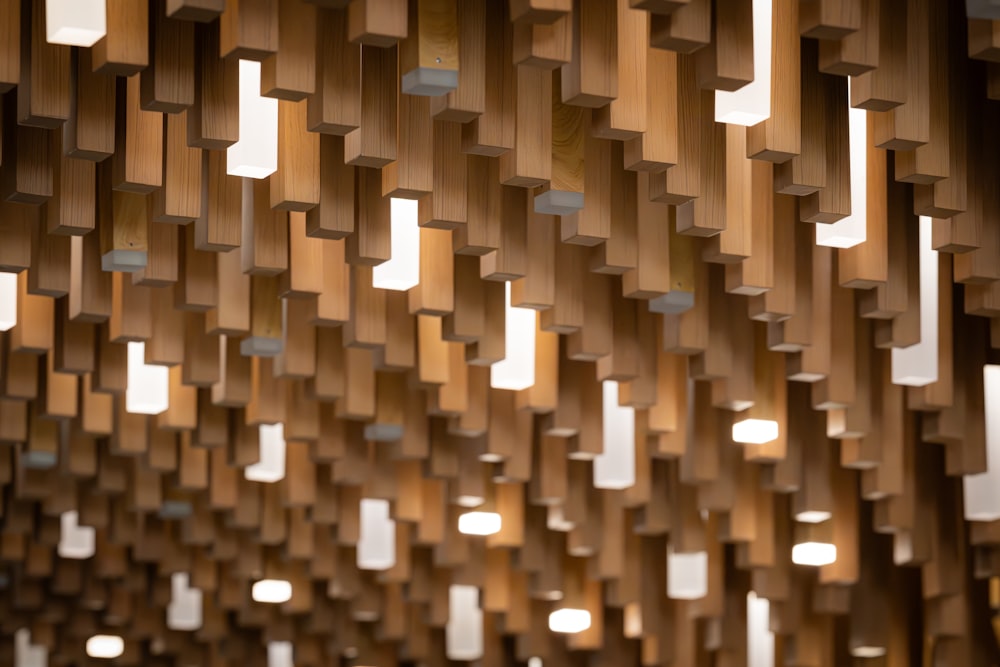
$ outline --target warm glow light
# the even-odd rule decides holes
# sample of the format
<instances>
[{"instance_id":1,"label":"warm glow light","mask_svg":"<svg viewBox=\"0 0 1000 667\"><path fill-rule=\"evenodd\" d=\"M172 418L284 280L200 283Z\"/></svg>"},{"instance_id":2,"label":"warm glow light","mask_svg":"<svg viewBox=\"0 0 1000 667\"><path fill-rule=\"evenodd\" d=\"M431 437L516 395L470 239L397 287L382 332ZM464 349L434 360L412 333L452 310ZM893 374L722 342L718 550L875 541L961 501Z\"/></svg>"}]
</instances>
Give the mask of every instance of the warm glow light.
<instances>
[{"instance_id":1,"label":"warm glow light","mask_svg":"<svg viewBox=\"0 0 1000 667\"><path fill-rule=\"evenodd\" d=\"M850 652L853 657L858 658L872 659L881 657L885 655L887 651L885 647L877 646L859 646L850 649Z\"/></svg>"},{"instance_id":2,"label":"warm glow light","mask_svg":"<svg viewBox=\"0 0 1000 667\"><path fill-rule=\"evenodd\" d=\"M106 35L106 0L46 0L45 6L46 28L46 39L48 43L84 47L90 47Z\"/></svg>"},{"instance_id":3,"label":"warm glow light","mask_svg":"<svg viewBox=\"0 0 1000 667\"><path fill-rule=\"evenodd\" d=\"M358 569L383 570L391 568L395 563L395 523L390 517L390 508L388 500L363 498L360 502L360 535L356 553Z\"/></svg>"},{"instance_id":4,"label":"warm glow light","mask_svg":"<svg viewBox=\"0 0 1000 667\"><path fill-rule=\"evenodd\" d=\"M715 120L719 122L747 126L755 125L770 117L772 37L772 0L753 0L752 5L753 29L753 56L754 80L736 91L715 91Z\"/></svg>"},{"instance_id":5,"label":"warm glow light","mask_svg":"<svg viewBox=\"0 0 1000 667\"><path fill-rule=\"evenodd\" d=\"M905 348L892 348L891 353L892 383L909 386L924 386L937 381L938 375L938 256L932 245L932 219L923 215L919 217L919 278L920 300L920 342Z\"/></svg>"},{"instance_id":6,"label":"warm glow light","mask_svg":"<svg viewBox=\"0 0 1000 667\"><path fill-rule=\"evenodd\" d=\"M0 272L0 331L8 331L16 325L17 321L17 296L18 292L17 283L17 274L4 272Z\"/></svg>"},{"instance_id":7,"label":"warm glow light","mask_svg":"<svg viewBox=\"0 0 1000 667\"><path fill-rule=\"evenodd\" d=\"M278 604L286 602L291 599L292 591L292 587L290 582L284 580L268 579L264 579L258 581L253 584L251 592L252 599L257 602L264 603Z\"/></svg>"},{"instance_id":8,"label":"warm glow light","mask_svg":"<svg viewBox=\"0 0 1000 667\"><path fill-rule=\"evenodd\" d=\"M591 615L589 611L581 609L564 608L551 612L549 616L549 629L554 632L570 634L578 633L588 629L591 624Z\"/></svg>"},{"instance_id":9,"label":"warm glow light","mask_svg":"<svg viewBox=\"0 0 1000 667\"><path fill-rule=\"evenodd\" d=\"M635 484L635 419L634 408L619 405L619 382L607 380L603 382L603 452L594 458L593 469L593 481L595 488L612 489L625 489Z\"/></svg>"},{"instance_id":10,"label":"warm glow light","mask_svg":"<svg viewBox=\"0 0 1000 667\"><path fill-rule=\"evenodd\" d=\"M420 232L418 221L418 202L414 200L391 198L391 210L390 259L374 267L372 275L373 286L377 288L400 291L405 291L419 284Z\"/></svg>"},{"instance_id":11,"label":"warm glow light","mask_svg":"<svg viewBox=\"0 0 1000 667\"><path fill-rule=\"evenodd\" d=\"M831 518L832 514L828 511L814 510L809 511L804 511L795 515L795 520L801 523L809 523L813 524L817 523L821 523Z\"/></svg>"},{"instance_id":12,"label":"warm glow light","mask_svg":"<svg viewBox=\"0 0 1000 667\"><path fill-rule=\"evenodd\" d=\"M273 425L263 424L259 426L259 461L244 468L244 476L246 480L268 483L274 483L285 478L286 443L283 434L283 424L279 423Z\"/></svg>"},{"instance_id":13,"label":"warm glow light","mask_svg":"<svg viewBox=\"0 0 1000 667\"><path fill-rule=\"evenodd\" d=\"M528 667L543 667L543 661L538 656L534 656L529 658L528 663L527 662Z\"/></svg>"},{"instance_id":14,"label":"warm glow light","mask_svg":"<svg viewBox=\"0 0 1000 667\"><path fill-rule=\"evenodd\" d=\"M511 288L509 280L505 286L505 358L491 365L491 387L501 389L522 390L534 385L536 314L534 310L511 306Z\"/></svg>"},{"instance_id":15,"label":"warm glow light","mask_svg":"<svg viewBox=\"0 0 1000 667\"><path fill-rule=\"evenodd\" d=\"M774 667L774 634L770 631L769 608L769 602L766 598L758 597L753 590L747 593L747 667Z\"/></svg>"},{"instance_id":16,"label":"warm glow light","mask_svg":"<svg viewBox=\"0 0 1000 667\"><path fill-rule=\"evenodd\" d=\"M29 628L21 628L15 631L14 660L14 667L46 667L48 652L45 646L32 644L30 632Z\"/></svg>"},{"instance_id":17,"label":"warm glow light","mask_svg":"<svg viewBox=\"0 0 1000 667\"><path fill-rule=\"evenodd\" d=\"M113 659L122 655L124 651L124 641L120 636L106 635L96 635L89 638L86 643L86 652L89 657L101 659Z\"/></svg>"},{"instance_id":18,"label":"warm glow light","mask_svg":"<svg viewBox=\"0 0 1000 667\"><path fill-rule=\"evenodd\" d=\"M777 421L771 420L752 419L748 418L732 424L732 438L734 442L746 444L762 444L770 442L778 438L779 434L779 426Z\"/></svg>"},{"instance_id":19,"label":"warm glow light","mask_svg":"<svg viewBox=\"0 0 1000 667\"><path fill-rule=\"evenodd\" d=\"M963 476L965 519L972 521L994 521L1000 519L1000 365L985 365L983 369L984 385L984 412L986 439L986 470L982 473Z\"/></svg>"},{"instance_id":20,"label":"warm glow light","mask_svg":"<svg viewBox=\"0 0 1000 667\"><path fill-rule=\"evenodd\" d=\"M58 555L63 558L74 559L86 559L92 557L95 552L95 528L88 526L79 526L78 521L78 513L74 511L66 511L60 515L60 535L57 550Z\"/></svg>"},{"instance_id":21,"label":"warm glow light","mask_svg":"<svg viewBox=\"0 0 1000 667\"><path fill-rule=\"evenodd\" d=\"M502 525L502 519L500 514L492 512L483 512L476 511L465 513L459 516L458 523L459 532L468 535L487 536L500 532Z\"/></svg>"},{"instance_id":22,"label":"warm glow light","mask_svg":"<svg viewBox=\"0 0 1000 667\"><path fill-rule=\"evenodd\" d=\"M483 623L482 612L479 605L479 590L476 586L453 585L449 586L449 614L446 626L446 655L449 660L462 661L473 661L481 659L483 655Z\"/></svg>"},{"instance_id":23,"label":"warm glow light","mask_svg":"<svg viewBox=\"0 0 1000 667\"><path fill-rule=\"evenodd\" d=\"M706 597L708 589L708 552L702 551L687 553L675 553L672 546L668 546L667 563L667 594L669 598L683 600L694 600Z\"/></svg>"},{"instance_id":24,"label":"warm glow light","mask_svg":"<svg viewBox=\"0 0 1000 667\"><path fill-rule=\"evenodd\" d=\"M849 124L849 153L850 175L851 214L833 224L816 224L816 244L839 248L849 248L864 242L867 236L867 111L859 108L848 108ZM850 78L848 78L848 99L850 99Z\"/></svg>"},{"instance_id":25,"label":"warm glow light","mask_svg":"<svg viewBox=\"0 0 1000 667\"><path fill-rule=\"evenodd\" d=\"M172 630L187 631L194 631L202 626L202 593L199 589L190 587L188 573L176 572L171 575L171 599L167 607L167 627Z\"/></svg>"},{"instance_id":26,"label":"warm glow light","mask_svg":"<svg viewBox=\"0 0 1000 667\"><path fill-rule=\"evenodd\" d=\"M169 369L165 366L151 365L145 364L145 347L143 342L128 342L127 347L127 370L126 411L135 414L148 414L153 415L161 413L169 407Z\"/></svg>"},{"instance_id":27,"label":"warm glow light","mask_svg":"<svg viewBox=\"0 0 1000 667\"><path fill-rule=\"evenodd\" d=\"M261 65L258 61L239 60L239 140L227 149L227 174L258 179L265 178L277 170L277 148L278 100L260 96Z\"/></svg>"},{"instance_id":28,"label":"warm glow light","mask_svg":"<svg viewBox=\"0 0 1000 667\"><path fill-rule=\"evenodd\" d=\"M836 563L837 551L836 545L830 543L818 542L803 542L793 546L792 553L792 562L799 565L818 567Z\"/></svg>"},{"instance_id":29,"label":"warm glow light","mask_svg":"<svg viewBox=\"0 0 1000 667\"><path fill-rule=\"evenodd\" d=\"M293 667L294 663L293 656L293 644L289 641L269 641L267 644L267 667Z\"/></svg>"}]
</instances>

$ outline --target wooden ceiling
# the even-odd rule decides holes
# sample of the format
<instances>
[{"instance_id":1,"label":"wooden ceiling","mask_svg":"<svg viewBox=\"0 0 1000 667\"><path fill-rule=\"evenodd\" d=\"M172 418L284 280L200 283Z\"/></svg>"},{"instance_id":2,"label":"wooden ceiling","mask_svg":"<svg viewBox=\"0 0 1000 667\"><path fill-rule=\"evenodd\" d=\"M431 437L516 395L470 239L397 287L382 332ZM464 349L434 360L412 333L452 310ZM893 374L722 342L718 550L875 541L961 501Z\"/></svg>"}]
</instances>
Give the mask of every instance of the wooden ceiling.
<instances>
[{"instance_id":1,"label":"wooden ceiling","mask_svg":"<svg viewBox=\"0 0 1000 667\"><path fill-rule=\"evenodd\" d=\"M770 118L750 128L714 122L715 91L736 89L754 79L752 0L137 0L107 0L107 35L90 48L47 44L43 0L0 0L0 269L17 274L17 324L0 337L0 663L14 660L14 631L25 627L52 665L85 664L84 641L98 632L126 639L119 665L265 665L267 641L292 641L296 666L445 664L449 585L477 586L483 611L483 665L552 665L737 666L747 663L747 593L769 599L777 665L812 667L999 664L992 624L1000 604L1000 522L964 520L962 478L1000 465L987 457L983 370L1000 338L1000 22L968 16L959 0L773 0ZM239 59L261 61L261 93L278 99L277 171L262 180L228 175L226 149L240 138ZM594 457L603 451L603 381L616 381L620 405L634 408L635 483L624 489L594 488ZM406 292L373 288L373 267L390 259L390 197L419 200L420 283ZM490 365L505 356L505 280L514 304L538 310L534 386L518 391L491 388ZM147 363L169 367L169 408L155 416L126 411L127 343L142 341ZM395 565L381 572L357 568L361 498L389 500L395 527ZM694 601L667 597L667 553L707 552L707 594ZM927 342L935 334L936 379L923 387L894 384L893 349ZM259 455L260 426L281 423L286 443L285 478L272 484L244 479ZM170 630L165 620L176 571L203 593L200 629ZM96 531L96 552L86 560L58 556L62 516L71 511ZM865 199L852 201L849 106L866 110ZM815 228L853 214L862 218L867 241L841 250L815 244ZM484 538L458 533L457 516L479 502L503 517L501 532ZM733 443L732 425L748 416L777 422L779 437L759 446ZM792 545L812 539L836 545L837 562L817 568L791 564ZM569 636L548 631L548 613L563 606L589 610L592 628ZM292 598L279 606L251 601L251 583L264 577L292 582ZM929 217L938 280L922 287L919 216ZM927 290L936 295L936 313L920 307Z\"/></svg>"}]
</instances>

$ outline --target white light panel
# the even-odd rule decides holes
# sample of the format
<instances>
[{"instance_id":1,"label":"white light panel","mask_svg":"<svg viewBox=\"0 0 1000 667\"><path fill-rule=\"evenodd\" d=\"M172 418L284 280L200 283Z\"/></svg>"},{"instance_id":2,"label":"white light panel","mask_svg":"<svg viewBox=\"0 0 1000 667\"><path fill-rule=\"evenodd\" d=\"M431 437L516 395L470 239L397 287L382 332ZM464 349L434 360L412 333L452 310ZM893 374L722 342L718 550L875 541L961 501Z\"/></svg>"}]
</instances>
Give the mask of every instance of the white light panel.
<instances>
[{"instance_id":1,"label":"white light panel","mask_svg":"<svg viewBox=\"0 0 1000 667\"><path fill-rule=\"evenodd\" d=\"M418 223L418 201L392 197L391 209L390 259L373 268L372 281L374 287L388 290L405 291L419 284L420 254L420 229Z\"/></svg>"},{"instance_id":2,"label":"white light panel","mask_svg":"<svg viewBox=\"0 0 1000 667\"><path fill-rule=\"evenodd\" d=\"M277 170L278 112L278 100L261 96L260 92L261 66L259 62L244 60L239 60L239 141L227 148L227 173L231 175L258 179L265 178Z\"/></svg>"},{"instance_id":3,"label":"white light panel","mask_svg":"<svg viewBox=\"0 0 1000 667\"><path fill-rule=\"evenodd\" d=\"M106 0L46 0L45 7L46 31L46 39L48 43L84 47L90 47L106 35Z\"/></svg>"},{"instance_id":4,"label":"white light panel","mask_svg":"<svg viewBox=\"0 0 1000 667\"><path fill-rule=\"evenodd\" d=\"M281 480L285 477L286 444L283 434L283 423L272 424L263 424L259 426L259 461L244 468L244 476L246 480L267 483L273 483Z\"/></svg>"},{"instance_id":5,"label":"white light panel","mask_svg":"<svg viewBox=\"0 0 1000 667\"><path fill-rule=\"evenodd\" d=\"M534 383L536 315L534 310L511 306L511 288L509 280L505 285L505 358L491 365L491 386L498 389L521 390L531 387Z\"/></svg>"},{"instance_id":6,"label":"white light panel","mask_svg":"<svg viewBox=\"0 0 1000 667\"><path fill-rule=\"evenodd\" d=\"M169 406L169 369L165 366L146 364L144 343L132 341L127 343L127 370L126 409L129 413L155 415L164 412Z\"/></svg>"},{"instance_id":7,"label":"white light panel","mask_svg":"<svg viewBox=\"0 0 1000 667\"><path fill-rule=\"evenodd\" d=\"M360 502L360 536L357 546L357 565L359 569L372 570L383 570L391 568L395 563L395 523L390 517L390 508L388 500L363 498Z\"/></svg>"},{"instance_id":8,"label":"white light panel","mask_svg":"<svg viewBox=\"0 0 1000 667\"><path fill-rule=\"evenodd\" d=\"M603 452L594 458L593 469L594 488L613 489L623 489L633 486L635 482L635 408L619 405L619 382L607 380L602 383L603 401Z\"/></svg>"},{"instance_id":9,"label":"white light panel","mask_svg":"<svg viewBox=\"0 0 1000 667\"><path fill-rule=\"evenodd\" d=\"M466 512L459 516L458 523L459 532L467 535L486 536L497 533L501 530L502 524L502 519L500 514L493 512L485 512L476 511L472 512Z\"/></svg>"}]
</instances>

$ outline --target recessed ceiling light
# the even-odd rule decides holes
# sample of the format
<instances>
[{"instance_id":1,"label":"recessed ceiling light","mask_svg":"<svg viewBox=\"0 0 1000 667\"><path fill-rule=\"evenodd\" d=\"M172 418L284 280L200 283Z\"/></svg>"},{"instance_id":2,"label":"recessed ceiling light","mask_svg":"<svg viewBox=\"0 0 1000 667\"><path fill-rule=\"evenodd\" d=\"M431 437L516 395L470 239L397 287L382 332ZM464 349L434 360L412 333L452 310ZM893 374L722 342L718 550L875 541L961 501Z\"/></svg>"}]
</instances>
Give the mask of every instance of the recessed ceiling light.
<instances>
[{"instance_id":1,"label":"recessed ceiling light","mask_svg":"<svg viewBox=\"0 0 1000 667\"><path fill-rule=\"evenodd\" d=\"M792 551L792 559L795 564L815 567L827 565L836 562L837 554L837 550L836 545L830 543L820 542L804 542L799 544L794 545Z\"/></svg>"},{"instance_id":2,"label":"recessed ceiling light","mask_svg":"<svg viewBox=\"0 0 1000 667\"><path fill-rule=\"evenodd\" d=\"M476 511L465 513L459 516L458 523L458 528L461 533L468 535L486 536L498 533L501 529L502 525L502 519L500 514L492 512L485 512Z\"/></svg>"},{"instance_id":3,"label":"recessed ceiling light","mask_svg":"<svg viewBox=\"0 0 1000 667\"><path fill-rule=\"evenodd\" d=\"M552 612L549 617L549 627L551 631L560 633L573 634L581 632L588 629L591 624L591 615L589 611L581 609L563 608Z\"/></svg>"},{"instance_id":4,"label":"recessed ceiling light","mask_svg":"<svg viewBox=\"0 0 1000 667\"><path fill-rule=\"evenodd\" d=\"M107 635L96 635L89 638L86 643L86 652L89 657L100 659L113 659L122 655L124 651L124 642L121 636Z\"/></svg>"},{"instance_id":5,"label":"recessed ceiling light","mask_svg":"<svg viewBox=\"0 0 1000 667\"><path fill-rule=\"evenodd\" d=\"M286 602L291 598L292 592L292 587L290 582L284 580L270 579L264 579L254 583L252 589L252 597L255 602L278 604Z\"/></svg>"}]
</instances>

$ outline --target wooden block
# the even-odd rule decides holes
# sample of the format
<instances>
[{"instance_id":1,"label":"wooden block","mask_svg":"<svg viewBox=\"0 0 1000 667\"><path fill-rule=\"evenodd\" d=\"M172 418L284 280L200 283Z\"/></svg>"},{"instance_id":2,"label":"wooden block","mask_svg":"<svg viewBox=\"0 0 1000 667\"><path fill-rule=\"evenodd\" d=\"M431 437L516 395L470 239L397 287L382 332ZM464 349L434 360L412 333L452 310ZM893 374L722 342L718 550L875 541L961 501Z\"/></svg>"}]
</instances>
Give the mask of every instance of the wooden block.
<instances>
[{"instance_id":1,"label":"wooden block","mask_svg":"<svg viewBox=\"0 0 1000 667\"><path fill-rule=\"evenodd\" d=\"M717 4L714 14L712 45L697 52L697 64L699 87L730 91L737 90L753 80L753 26L752 3L741 0L724 1Z\"/></svg>"},{"instance_id":2,"label":"wooden block","mask_svg":"<svg viewBox=\"0 0 1000 667\"><path fill-rule=\"evenodd\" d=\"M219 54L221 58L263 61L278 51L279 41L278 23L279 19L279 2L275 0L227 0L226 6L220 17L219 29L220 49Z\"/></svg>"},{"instance_id":3,"label":"wooden block","mask_svg":"<svg viewBox=\"0 0 1000 667\"><path fill-rule=\"evenodd\" d=\"M0 23L4 26L4 33L0 42L3 46L0 55L0 92L6 92L18 84L20 77L20 58L21 46L20 41L21 29L21 2L14 0L9 0L0 6L0 11L3 19Z\"/></svg>"},{"instance_id":4,"label":"wooden block","mask_svg":"<svg viewBox=\"0 0 1000 667\"><path fill-rule=\"evenodd\" d=\"M459 54L457 5L453 0L422 0L416 3L409 3L407 26L407 38L400 43L401 92L411 95L432 96L444 95L458 88Z\"/></svg>"},{"instance_id":5,"label":"wooden block","mask_svg":"<svg viewBox=\"0 0 1000 667\"><path fill-rule=\"evenodd\" d=\"M111 0L107 7L107 34L94 45L92 63L93 71L111 75L128 77L146 68L149 63L149 46L148 35L149 9L147 3L133 3L128 0Z\"/></svg>"},{"instance_id":6,"label":"wooden block","mask_svg":"<svg viewBox=\"0 0 1000 667\"><path fill-rule=\"evenodd\" d=\"M218 17L225 10L225 0L167 0L166 9L167 16L177 19L207 23Z\"/></svg>"},{"instance_id":7,"label":"wooden block","mask_svg":"<svg viewBox=\"0 0 1000 667\"><path fill-rule=\"evenodd\" d=\"M833 40L842 39L856 31L861 27L863 17L861 0L834 1L824 0L810 0L800 6L799 26L802 36L825 40Z\"/></svg>"},{"instance_id":8,"label":"wooden block","mask_svg":"<svg viewBox=\"0 0 1000 667\"><path fill-rule=\"evenodd\" d=\"M347 17L344 11L320 10L317 14L317 25L316 92L308 98L308 118L310 130L329 134L346 135L361 125L361 45L351 43L346 39ZM339 63L343 66L331 67L326 63Z\"/></svg>"},{"instance_id":9,"label":"wooden block","mask_svg":"<svg viewBox=\"0 0 1000 667\"><path fill-rule=\"evenodd\" d=\"M42 2L30 2L21 16L21 32L20 81L17 90L17 119L20 124L49 129L59 128L70 116L70 46L47 43L45 36L45 17Z\"/></svg>"},{"instance_id":10,"label":"wooden block","mask_svg":"<svg viewBox=\"0 0 1000 667\"><path fill-rule=\"evenodd\" d=\"M344 139L345 161L351 165L374 168L381 168L396 159L398 124L398 60L396 48L362 47L361 68L361 116L363 120L360 127L347 133Z\"/></svg>"},{"instance_id":11,"label":"wooden block","mask_svg":"<svg viewBox=\"0 0 1000 667\"><path fill-rule=\"evenodd\" d=\"M279 210L306 211L318 204L320 197L320 138L315 134L307 131L307 109L305 103L280 100L278 104L278 169L269 179L271 186L271 207Z\"/></svg>"},{"instance_id":12,"label":"wooden block","mask_svg":"<svg viewBox=\"0 0 1000 667\"><path fill-rule=\"evenodd\" d=\"M301 100L315 93L316 75L316 63L317 9L304 1L279 3L278 16L278 42L285 45L277 52L263 61L261 67L261 93L266 96L293 101Z\"/></svg>"},{"instance_id":13,"label":"wooden block","mask_svg":"<svg viewBox=\"0 0 1000 667\"><path fill-rule=\"evenodd\" d=\"M705 0L691 0L685 3L671 2L672 7L667 7L672 11L660 11L652 14L650 18L650 46L686 54L691 54L709 44L711 39L711 3Z\"/></svg>"},{"instance_id":14,"label":"wooden block","mask_svg":"<svg viewBox=\"0 0 1000 667\"><path fill-rule=\"evenodd\" d=\"M798 3L781 1L773 5L772 29L771 71L772 81L770 118L747 130L748 157L779 163L787 160L800 153L801 106L798 83L800 79L800 47L798 33L795 27L798 21Z\"/></svg>"},{"instance_id":15,"label":"wooden block","mask_svg":"<svg viewBox=\"0 0 1000 667\"><path fill-rule=\"evenodd\" d=\"M195 26L194 99L187 112L189 145L206 149L223 150L238 140L239 123L238 113L239 85L239 65L236 59L219 59L219 33L205 26Z\"/></svg>"},{"instance_id":16,"label":"wooden block","mask_svg":"<svg viewBox=\"0 0 1000 667\"><path fill-rule=\"evenodd\" d=\"M512 59L513 35L512 29L503 18L503 6L495 3L486 3L486 25L504 25L504 30L487 30L485 44L486 57L485 66L485 80L495 84L486 86L484 111L479 117L473 119L463 127L462 144L464 152L487 156L498 156L513 146L514 142L517 71Z\"/></svg>"},{"instance_id":17,"label":"wooden block","mask_svg":"<svg viewBox=\"0 0 1000 667\"><path fill-rule=\"evenodd\" d=\"M562 98L565 103L594 108L603 106L618 96L618 14L615 3L586 0L576 0L572 14L573 28L572 36L573 58L563 69L562 84Z\"/></svg>"},{"instance_id":18,"label":"wooden block","mask_svg":"<svg viewBox=\"0 0 1000 667\"><path fill-rule=\"evenodd\" d=\"M187 21L177 20L165 16L161 4L156 2L150 33L152 43L150 65L140 73L140 91L141 107L147 110L169 113L179 113L195 103L195 67L194 48L195 30L193 25Z\"/></svg>"},{"instance_id":19,"label":"wooden block","mask_svg":"<svg viewBox=\"0 0 1000 667\"><path fill-rule=\"evenodd\" d=\"M132 76L117 83L117 98L118 102L115 120L116 144L118 148L110 160L112 167L112 187L116 190L141 194L148 194L162 185L163 172L163 113L143 110L140 105L140 82L138 76Z\"/></svg>"},{"instance_id":20,"label":"wooden block","mask_svg":"<svg viewBox=\"0 0 1000 667\"><path fill-rule=\"evenodd\" d=\"M168 114L165 120L163 175L163 186L154 192L152 198L152 218L155 222L185 224L202 217L203 171L202 149L195 147L189 147L187 143L187 121L186 112L178 114Z\"/></svg>"},{"instance_id":21,"label":"wooden block","mask_svg":"<svg viewBox=\"0 0 1000 667\"><path fill-rule=\"evenodd\" d=\"M353 42L383 48L388 48L394 46L408 35L407 4L400 0L351 0L348 6L348 38Z\"/></svg>"}]
</instances>

